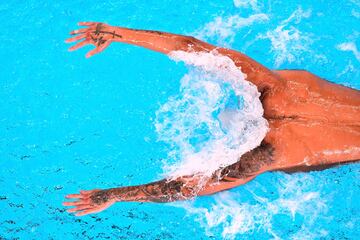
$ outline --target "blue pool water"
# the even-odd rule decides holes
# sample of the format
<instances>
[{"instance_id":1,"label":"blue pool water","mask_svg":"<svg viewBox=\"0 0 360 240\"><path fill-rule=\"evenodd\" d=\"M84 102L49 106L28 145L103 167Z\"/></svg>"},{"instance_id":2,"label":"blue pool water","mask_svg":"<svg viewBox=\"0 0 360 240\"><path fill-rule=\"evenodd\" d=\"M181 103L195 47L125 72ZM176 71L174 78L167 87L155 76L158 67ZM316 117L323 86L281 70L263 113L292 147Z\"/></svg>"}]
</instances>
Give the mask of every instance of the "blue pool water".
<instances>
[{"instance_id":1,"label":"blue pool water","mask_svg":"<svg viewBox=\"0 0 360 240\"><path fill-rule=\"evenodd\" d=\"M77 192L81 189L107 188L145 183L159 179L162 173L163 159L167 157L168 145L158 141L154 125L155 113L169 98L179 92L179 81L189 71L185 65L171 61L166 56L136 47L118 43L112 45L101 54L89 59L83 57L89 48L70 53L64 41L78 21L99 21L121 26L165 31L196 36L212 43L231 47L243 52L272 69L305 69L331 81L360 89L360 2L356 0L332 1L240 1L65 1L57 2L28 0L30 1L0 1L1 32L0 37L0 167L0 239L260 239L360 239L360 197L359 164L353 164L316 172L289 175L282 173L266 173L244 186L213 196L199 198L194 202L182 204L158 204L120 203L99 214L77 218L67 213L61 204L65 194Z\"/></svg>"}]
</instances>

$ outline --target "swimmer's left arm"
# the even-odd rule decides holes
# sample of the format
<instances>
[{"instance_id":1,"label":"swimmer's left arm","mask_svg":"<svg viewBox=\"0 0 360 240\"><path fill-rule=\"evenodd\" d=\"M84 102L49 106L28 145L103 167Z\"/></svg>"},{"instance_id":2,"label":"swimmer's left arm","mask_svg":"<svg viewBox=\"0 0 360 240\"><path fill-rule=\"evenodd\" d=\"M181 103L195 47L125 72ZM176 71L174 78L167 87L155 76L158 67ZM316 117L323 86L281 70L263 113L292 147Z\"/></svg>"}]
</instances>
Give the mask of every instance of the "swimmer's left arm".
<instances>
[{"instance_id":1,"label":"swimmer's left arm","mask_svg":"<svg viewBox=\"0 0 360 240\"><path fill-rule=\"evenodd\" d=\"M220 54L227 56L233 60L236 66L241 68L241 71L247 75L247 80L253 83L262 91L263 89L271 87L279 83L279 76L261 64L251 58L240 52L226 48L219 47L200 40L190 36L150 30L143 30L112 26L103 23L95 22L80 22L79 25L87 27L73 31L69 34L75 35L65 41L69 43L82 40L68 49L71 51L75 50L87 45L94 45L95 48L87 53L85 57L89 57L101 52L113 42L120 42L140 46L148 49L166 54L168 54L174 51L197 52L210 52L215 49Z\"/></svg>"},{"instance_id":2,"label":"swimmer's left arm","mask_svg":"<svg viewBox=\"0 0 360 240\"><path fill-rule=\"evenodd\" d=\"M121 42L139 46L163 53L168 54L173 51L210 51L218 47L207 43L203 42L192 37L183 35L157 31L151 30L130 29L130 28L111 26L105 23L93 22L79 22L79 26L83 26L88 27L72 31L69 33L74 36L66 40L67 43L83 40L68 49L71 51L75 50L87 45L94 45L95 48L87 53L85 57L90 57L102 51L113 42Z\"/></svg>"}]
</instances>

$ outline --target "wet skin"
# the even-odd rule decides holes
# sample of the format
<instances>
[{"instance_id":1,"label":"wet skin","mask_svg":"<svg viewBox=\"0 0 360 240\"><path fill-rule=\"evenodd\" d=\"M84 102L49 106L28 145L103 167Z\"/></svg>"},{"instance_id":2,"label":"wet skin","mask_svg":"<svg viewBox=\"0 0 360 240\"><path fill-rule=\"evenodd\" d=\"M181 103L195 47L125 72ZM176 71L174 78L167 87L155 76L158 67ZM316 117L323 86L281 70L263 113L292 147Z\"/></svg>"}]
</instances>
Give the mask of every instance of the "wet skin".
<instances>
[{"instance_id":1,"label":"wet skin","mask_svg":"<svg viewBox=\"0 0 360 240\"><path fill-rule=\"evenodd\" d=\"M270 70L243 54L233 50L214 46L191 37L155 31L130 29L110 26L106 24L93 22L78 23L86 28L70 32L75 36L67 40L68 43L83 40L69 49L75 50L90 43L96 47L85 56L89 57L102 51L113 42L119 42L131 44L147 48L168 55L171 51L208 52L215 50L219 53L232 59L236 65L247 75L247 80L256 85L261 94L261 99L264 109L264 117L268 120L270 129L260 146L241 156L238 162L215 172L211 178L207 178L205 183L199 183L205 179L198 176L185 176L170 180L162 180L142 185L101 190L82 191L78 194L70 194L65 197L76 200L72 202L64 202L64 206L74 206L68 212L74 212L79 216L102 211L116 202L127 201L152 202L167 202L188 199L197 196L210 194L238 186L244 184L263 172L280 170L289 172L306 171L325 168L343 163L356 161L360 159L360 91L329 82L309 72L301 70Z\"/></svg>"}]
</instances>

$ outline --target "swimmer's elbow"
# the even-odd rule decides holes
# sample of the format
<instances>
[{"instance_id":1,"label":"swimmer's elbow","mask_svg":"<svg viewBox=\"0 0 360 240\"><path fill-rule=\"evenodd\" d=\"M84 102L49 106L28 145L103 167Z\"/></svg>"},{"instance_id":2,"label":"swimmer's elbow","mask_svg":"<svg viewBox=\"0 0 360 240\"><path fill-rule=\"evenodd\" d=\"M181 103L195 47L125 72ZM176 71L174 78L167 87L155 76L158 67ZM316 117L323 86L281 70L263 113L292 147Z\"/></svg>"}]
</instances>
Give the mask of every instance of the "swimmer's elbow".
<instances>
[{"instance_id":1,"label":"swimmer's elbow","mask_svg":"<svg viewBox=\"0 0 360 240\"><path fill-rule=\"evenodd\" d=\"M182 36L178 36L178 38L176 42L175 50L180 51L196 51L194 52L201 51L210 51L215 48L215 47L194 37L192 36L180 35Z\"/></svg>"},{"instance_id":2,"label":"swimmer's elbow","mask_svg":"<svg viewBox=\"0 0 360 240\"><path fill-rule=\"evenodd\" d=\"M177 36L175 50L180 51L188 50L190 48L194 45L197 39L191 36L179 35L181 36Z\"/></svg>"},{"instance_id":3,"label":"swimmer's elbow","mask_svg":"<svg viewBox=\"0 0 360 240\"><path fill-rule=\"evenodd\" d=\"M218 181L207 184L198 194L198 196L202 196L215 194L215 193L231 189L245 184L255 178L257 176L252 176L248 177L239 179L235 178L231 178L227 177L223 178Z\"/></svg>"},{"instance_id":4,"label":"swimmer's elbow","mask_svg":"<svg viewBox=\"0 0 360 240\"><path fill-rule=\"evenodd\" d=\"M192 44L200 42L201 41L196 38L192 36L184 36L184 39L183 40L185 43Z\"/></svg>"}]
</instances>

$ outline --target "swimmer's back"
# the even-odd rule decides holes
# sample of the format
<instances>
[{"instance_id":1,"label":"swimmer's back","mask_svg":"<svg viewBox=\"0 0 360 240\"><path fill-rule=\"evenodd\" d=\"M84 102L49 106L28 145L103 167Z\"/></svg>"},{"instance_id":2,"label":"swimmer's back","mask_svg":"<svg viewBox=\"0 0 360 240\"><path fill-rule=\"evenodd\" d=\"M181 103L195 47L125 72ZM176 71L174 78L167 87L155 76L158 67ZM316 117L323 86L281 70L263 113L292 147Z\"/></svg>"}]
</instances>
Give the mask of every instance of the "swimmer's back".
<instances>
[{"instance_id":1,"label":"swimmer's back","mask_svg":"<svg viewBox=\"0 0 360 240\"><path fill-rule=\"evenodd\" d=\"M293 119L300 119L343 125L360 126L360 91L332 83L317 76L307 71L299 70L281 70L275 71L285 82L286 86L284 92L281 94L277 94L277 99L269 99L265 105L278 106L269 111L269 118L287 117Z\"/></svg>"}]
</instances>

